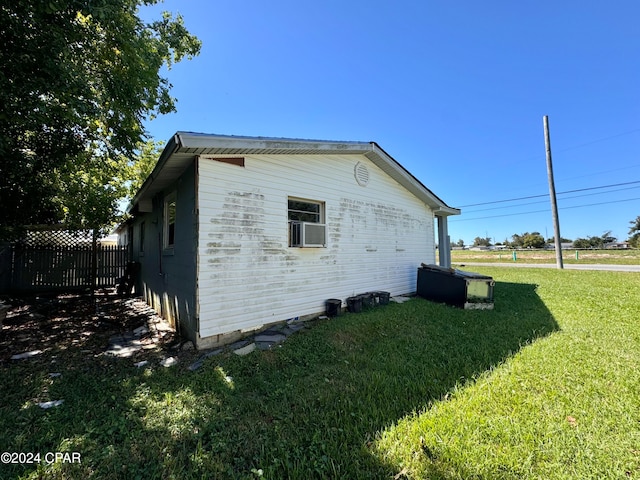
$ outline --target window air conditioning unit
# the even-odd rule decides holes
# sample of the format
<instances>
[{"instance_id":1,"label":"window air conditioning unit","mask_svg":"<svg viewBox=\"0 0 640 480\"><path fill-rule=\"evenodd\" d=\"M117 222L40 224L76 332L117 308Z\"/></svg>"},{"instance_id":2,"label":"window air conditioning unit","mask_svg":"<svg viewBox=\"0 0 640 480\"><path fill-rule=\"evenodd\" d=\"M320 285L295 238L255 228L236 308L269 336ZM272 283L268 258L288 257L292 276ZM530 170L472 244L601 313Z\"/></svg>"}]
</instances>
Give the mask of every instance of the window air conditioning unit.
<instances>
[{"instance_id":1,"label":"window air conditioning unit","mask_svg":"<svg viewBox=\"0 0 640 480\"><path fill-rule=\"evenodd\" d=\"M292 221L290 224L290 243L292 247L326 247L326 225L324 224L305 222L298 222Z\"/></svg>"}]
</instances>

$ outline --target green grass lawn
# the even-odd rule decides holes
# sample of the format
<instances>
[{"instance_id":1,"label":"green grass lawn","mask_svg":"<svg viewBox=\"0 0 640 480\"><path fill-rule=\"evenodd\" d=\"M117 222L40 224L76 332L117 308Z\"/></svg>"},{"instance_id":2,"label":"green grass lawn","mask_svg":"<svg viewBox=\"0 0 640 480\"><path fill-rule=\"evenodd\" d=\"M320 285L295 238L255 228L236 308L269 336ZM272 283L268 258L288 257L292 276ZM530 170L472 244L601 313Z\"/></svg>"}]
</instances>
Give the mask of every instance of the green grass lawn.
<instances>
[{"instance_id":1,"label":"green grass lawn","mask_svg":"<svg viewBox=\"0 0 640 480\"><path fill-rule=\"evenodd\" d=\"M495 310L464 311L419 299L319 322L311 329L292 336L279 348L242 357L229 354L210 358L199 371L188 372L185 365L136 369L132 361L98 358L78 362L65 360L65 353L0 365L0 446L7 452L80 452L81 464L0 465L0 478L88 478L111 479L279 478L598 479L640 478L640 331L637 312L640 301L640 274L632 273L493 268L473 269L495 277ZM60 399L66 400L61 406L42 411L33 402ZM59 378L48 378L51 371L63 373Z\"/></svg>"},{"instance_id":2,"label":"green grass lawn","mask_svg":"<svg viewBox=\"0 0 640 480\"><path fill-rule=\"evenodd\" d=\"M640 250L636 249L620 250L611 249L603 250L578 250L576 255L576 249L563 250L563 262L567 264L599 264L636 265L640 264ZM490 251L456 250L451 251L452 261L455 264L470 262L497 263L513 262L513 251L508 249L503 251L497 250ZM524 250L516 250L516 262L523 263L556 264L555 250Z\"/></svg>"}]
</instances>

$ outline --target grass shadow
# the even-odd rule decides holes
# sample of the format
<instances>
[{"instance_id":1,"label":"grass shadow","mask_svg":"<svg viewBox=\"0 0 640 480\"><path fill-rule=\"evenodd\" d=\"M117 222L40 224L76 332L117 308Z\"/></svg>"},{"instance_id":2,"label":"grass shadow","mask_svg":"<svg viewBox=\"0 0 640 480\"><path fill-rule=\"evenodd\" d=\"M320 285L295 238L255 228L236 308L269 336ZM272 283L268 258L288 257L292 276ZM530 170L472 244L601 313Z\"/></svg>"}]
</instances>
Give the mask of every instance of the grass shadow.
<instances>
[{"instance_id":1,"label":"grass shadow","mask_svg":"<svg viewBox=\"0 0 640 480\"><path fill-rule=\"evenodd\" d=\"M536 285L497 282L495 288L495 309L466 311L416 298L404 304L394 304L317 323L313 328L294 335L278 348L241 357L229 354L210 358L200 370L190 373L184 367L139 369L117 360L98 377L90 364L83 370L75 370L50 386L52 396L66 398L63 407L46 411L23 409L18 421L8 422L9 410L2 412L5 449L75 449L83 454L83 466L66 465L59 469L38 469L41 478L58 478L75 473L91 474L98 478L250 478L261 475L267 478L386 478L398 472L372 454L370 447L380 432L407 415L427 409L433 402L444 399L454 390L500 364L524 346L559 329L556 321L535 292ZM22 467L19 472L36 472L36 467ZM9 405L19 408L17 396Z\"/></svg>"}]
</instances>

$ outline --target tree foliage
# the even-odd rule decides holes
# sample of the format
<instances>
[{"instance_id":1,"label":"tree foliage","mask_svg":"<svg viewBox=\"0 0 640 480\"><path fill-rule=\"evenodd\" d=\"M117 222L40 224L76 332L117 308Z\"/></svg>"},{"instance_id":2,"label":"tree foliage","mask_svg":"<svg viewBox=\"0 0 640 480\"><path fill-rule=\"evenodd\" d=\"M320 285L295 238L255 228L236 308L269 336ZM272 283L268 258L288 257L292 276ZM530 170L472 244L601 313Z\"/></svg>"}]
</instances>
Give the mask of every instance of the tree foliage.
<instances>
[{"instance_id":1,"label":"tree foliage","mask_svg":"<svg viewBox=\"0 0 640 480\"><path fill-rule=\"evenodd\" d=\"M145 138L143 123L148 118L175 110L175 101L170 94L171 84L159 74L161 68L198 54L201 42L185 29L182 17L164 13L161 19L148 23L143 22L138 15L139 6L155 4L158 0L13 0L0 5L0 202L4 208L0 212L0 225L7 226L65 221L81 228L103 227L113 220L117 199L127 192L123 173Z\"/></svg>"},{"instance_id":2,"label":"tree foliage","mask_svg":"<svg viewBox=\"0 0 640 480\"><path fill-rule=\"evenodd\" d=\"M636 219L630 222L631 226L628 233L631 235L628 240L631 246L635 248L640 248L640 216L637 216Z\"/></svg>"},{"instance_id":3,"label":"tree foliage","mask_svg":"<svg viewBox=\"0 0 640 480\"><path fill-rule=\"evenodd\" d=\"M162 152L164 146L164 142L159 142L151 139L140 144L133 160L129 162L127 173L127 197L132 198L136 193L150 174L155 166Z\"/></svg>"},{"instance_id":4,"label":"tree foliage","mask_svg":"<svg viewBox=\"0 0 640 480\"><path fill-rule=\"evenodd\" d=\"M510 246L518 248L542 248L547 244L543 236L538 232L526 232L522 234L514 234L512 237L512 242L510 242Z\"/></svg>"},{"instance_id":5,"label":"tree foliage","mask_svg":"<svg viewBox=\"0 0 640 480\"><path fill-rule=\"evenodd\" d=\"M473 246L491 246L491 238L489 237L475 237L473 244Z\"/></svg>"},{"instance_id":6,"label":"tree foliage","mask_svg":"<svg viewBox=\"0 0 640 480\"><path fill-rule=\"evenodd\" d=\"M611 236L611 231L606 231L600 236L592 236L585 238L579 238L574 241L574 248L588 248L599 249L604 248L605 244L616 242L618 238Z\"/></svg>"}]
</instances>

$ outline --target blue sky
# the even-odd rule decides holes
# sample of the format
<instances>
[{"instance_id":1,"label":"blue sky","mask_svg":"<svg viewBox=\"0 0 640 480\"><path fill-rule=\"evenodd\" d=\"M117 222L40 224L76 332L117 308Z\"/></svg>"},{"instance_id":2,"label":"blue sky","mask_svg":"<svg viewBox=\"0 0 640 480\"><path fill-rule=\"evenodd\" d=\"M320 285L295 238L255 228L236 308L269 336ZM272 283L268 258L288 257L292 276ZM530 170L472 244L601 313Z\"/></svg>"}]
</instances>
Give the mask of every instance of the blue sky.
<instances>
[{"instance_id":1,"label":"blue sky","mask_svg":"<svg viewBox=\"0 0 640 480\"><path fill-rule=\"evenodd\" d=\"M548 197L467 207L473 204L548 194L543 125L543 116L548 114L562 237L574 239L610 231L621 240L628 237L629 222L640 215L640 4L637 0L490 1L393 1L331 0L308 2L284 0L167 0L162 4L142 10L144 19L158 17L161 10L181 13L189 30L203 41L201 55L180 63L167 72L178 112L146 122L149 135L165 142L178 130L223 134L376 142L450 206L462 207L462 215L450 218L449 229L452 242L489 236L496 243L528 231L554 237Z\"/></svg>"}]
</instances>

